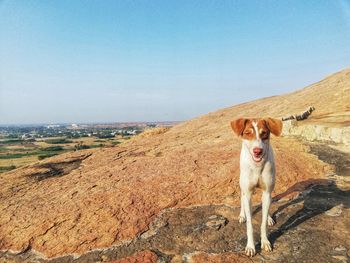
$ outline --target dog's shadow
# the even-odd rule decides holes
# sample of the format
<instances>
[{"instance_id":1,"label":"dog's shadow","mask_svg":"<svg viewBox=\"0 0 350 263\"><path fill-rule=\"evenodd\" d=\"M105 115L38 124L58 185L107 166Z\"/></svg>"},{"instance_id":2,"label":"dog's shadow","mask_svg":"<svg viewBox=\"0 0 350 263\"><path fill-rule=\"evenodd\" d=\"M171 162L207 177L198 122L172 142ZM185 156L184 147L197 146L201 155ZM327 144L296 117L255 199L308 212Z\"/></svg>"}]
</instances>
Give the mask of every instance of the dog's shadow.
<instances>
[{"instance_id":1,"label":"dog's shadow","mask_svg":"<svg viewBox=\"0 0 350 263\"><path fill-rule=\"evenodd\" d=\"M313 217L326 212L336 206L341 205L345 208L350 208L350 190L344 191L338 188L334 182L326 179L312 179L304 181L295 184L282 194L280 194L273 198L272 203L277 202L288 195L294 192L300 192L301 194L294 199L278 207L272 216L275 219L290 207L303 201L303 207L292 215L288 217L286 221L281 224L277 229L270 233L269 240L273 246L276 240L289 230L294 228ZM261 205L254 210L253 215L261 210Z\"/></svg>"}]
</instances>

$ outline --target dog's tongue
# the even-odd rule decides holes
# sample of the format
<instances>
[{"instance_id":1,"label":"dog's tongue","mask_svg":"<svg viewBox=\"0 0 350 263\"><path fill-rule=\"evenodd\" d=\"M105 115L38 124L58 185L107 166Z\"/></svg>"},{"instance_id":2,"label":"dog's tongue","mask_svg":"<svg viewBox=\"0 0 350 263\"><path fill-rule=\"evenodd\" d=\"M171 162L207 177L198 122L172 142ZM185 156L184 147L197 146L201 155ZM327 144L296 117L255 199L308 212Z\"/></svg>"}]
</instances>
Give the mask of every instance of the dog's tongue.
<instances>
[{"instance_id":1,"label":"dog's tongue","mask_svg":"<svg viewBox=\"0 0 350 263\"><path fill-rule=\"evenodd\" d=\"M257 153L254 153L254 157L256 158L260 158L262 154L258 153L260 154Z\"/></svg>"},{"instance_id":2,"label":"dog's tongue","mask_svg":"<svg viewBox=\"0 0 350 263\"><path fill-rule=\"evenodd\" d=\"M258 154L254 153L253 157L254 155L254 161L256 162L260 162L262 159L262 154Z\"/></svg>"}]
</instances>

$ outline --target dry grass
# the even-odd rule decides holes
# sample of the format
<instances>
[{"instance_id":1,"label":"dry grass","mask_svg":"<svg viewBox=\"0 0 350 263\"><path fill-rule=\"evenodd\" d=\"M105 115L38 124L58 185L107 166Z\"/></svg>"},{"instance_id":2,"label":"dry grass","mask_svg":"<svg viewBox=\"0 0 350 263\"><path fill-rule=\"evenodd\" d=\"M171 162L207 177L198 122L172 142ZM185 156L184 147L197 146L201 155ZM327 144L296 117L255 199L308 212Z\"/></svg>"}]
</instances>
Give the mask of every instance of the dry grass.
<instances>
[{"instance_id":1,"label":"dry grass","mask_svg":"<svg viewBox=\"0 0 350 263\"><path fill-rule=\"evenodd\" d=\"M150 137L156 135L162 134L168 131L171 128L165 127L159 127L155 128L151 128L147 129L143 132L137 136L135 137L140 138L145 138Z\"/></svg>"}]
</instances>

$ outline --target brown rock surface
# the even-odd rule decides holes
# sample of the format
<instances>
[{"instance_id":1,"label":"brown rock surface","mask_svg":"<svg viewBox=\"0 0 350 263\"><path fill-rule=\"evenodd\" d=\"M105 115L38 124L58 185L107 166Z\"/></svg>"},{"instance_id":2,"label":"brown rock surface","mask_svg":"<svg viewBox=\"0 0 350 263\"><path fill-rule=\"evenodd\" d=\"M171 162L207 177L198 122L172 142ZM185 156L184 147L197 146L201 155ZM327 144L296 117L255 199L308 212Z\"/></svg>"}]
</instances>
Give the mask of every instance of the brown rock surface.
<instances>
[{"instance_id":1,"label":"brown rock surface","mask_svg":"<svg viewBox=\"0 0 350 263\"><path fill-rule=\"evenodd\" d=\"M151 222L166 209L208 205L238 206L239 188L238 184L240 141L232 133L229 124L230 120L242 116L265 116L280 117L290 113L302 111L310 105L314 105L316 109L311 118L320 119L333 113L339 114L349 111L350 91L350 69L332 75L318 83L291 94L267 98L239 105L202 116L149 136L141 136L112 148L79 151L61 155L0 175L0 247L2 251L17 252L36 251L49 258L70 254L80 255L92 249L99 249L124 245L148 229ZM287 198L289 193L295 195L294 191L287 191L297 182L306 182L310 179L320 178L330 167L308 152L308 147L293 138L273 138L272 141L277 158L277 182L274 194ZM344 119L338 117L337 122L344 125ZM256 195L255 202L260 198Z\"/></svg>"},{"instance_id":2,"label":"brown rock surface","mask_svg":"<svg viewBox=\"0 0 350 263\"><path fill-rule=\"evenodd\" d=\"M135 253L137 254L118 260L110 261L107 263L156 263L158 259L157 255L154 253L150 251L141 251L143 252Z\"/></svg>"},{"instance_id":3,"label":"brown rock surface","mask_svg":"<svg viewBox=\"0 0 350 263\"><path fill-rule=\"evenodd\" d=\"M209 263L239 263L252 262L254 261L242 255L235 253L210 254L201 252L190 256L189 260L187 261L190 263L204 263L202 262Z\"/></svg>"}]
</instances>

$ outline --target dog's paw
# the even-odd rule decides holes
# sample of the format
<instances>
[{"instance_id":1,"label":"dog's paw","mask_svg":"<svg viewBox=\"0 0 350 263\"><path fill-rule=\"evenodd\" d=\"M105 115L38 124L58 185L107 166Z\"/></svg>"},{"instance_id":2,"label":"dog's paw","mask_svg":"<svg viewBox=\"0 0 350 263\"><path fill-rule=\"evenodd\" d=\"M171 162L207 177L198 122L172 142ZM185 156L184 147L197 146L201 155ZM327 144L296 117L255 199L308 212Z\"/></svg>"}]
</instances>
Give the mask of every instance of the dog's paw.
<instances>
[{"instance_id":1,"label":"dog's paw","mask_svg":"<svg viewBox=\"0 0 350 263\"><path fill-rule=\"evenodd\" d=\"M246 217L245 216L241 216L241 214L238 218L239 223L241 224L246 222Z\"/></svg>"},{"instance_id":2,"label":"dog's paw","mask_svg":"<svg viewBox=\"0 0 350 263\"><path fill-rule=\"evenodd\" d=\"M273 226L275 223L274 219L269 215L268 216L268 220L267 218L268 226Z\"/></svg>"},{"instance_id":3,"label":"dog's paw","mask_svg":"<svg viewBox=\"0 0 350 263\"><path fill-rule=\"evenodd\" d=\"M272 247L270 242L267 240L261 240L261 249L267 251L267 252L271 252L272 251Z\"/></svg>"},{"instance_id":4,"label":"dog's paw","mask_svg":"<svg viewBox=\"0 0 350 263\"><path fill-rule=\"evenodd\" d=\"M247 245L245 249L245 254L250 257L253 257L254 256L256 252L254 247L253 246L249 246Z\"/></svg>"}]
</instances>

